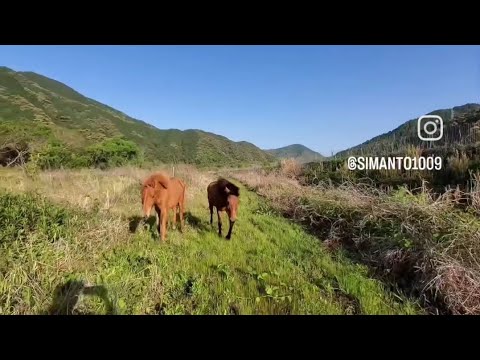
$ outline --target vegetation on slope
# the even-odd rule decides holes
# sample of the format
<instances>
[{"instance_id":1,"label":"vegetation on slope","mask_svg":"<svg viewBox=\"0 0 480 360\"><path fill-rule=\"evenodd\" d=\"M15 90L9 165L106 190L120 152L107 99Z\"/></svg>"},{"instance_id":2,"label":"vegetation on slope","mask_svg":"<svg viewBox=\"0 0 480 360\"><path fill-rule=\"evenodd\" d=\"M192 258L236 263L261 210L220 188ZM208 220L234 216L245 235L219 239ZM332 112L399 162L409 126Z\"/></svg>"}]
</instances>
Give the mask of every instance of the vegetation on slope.
<instances>
[{"instance_id":1,"label":"vegetation on slope","mask_svg":"<svg viewBox=\"0 0 480 360\"><path fill-rule=\"evenodd\" d=\"M426 115L438 115L442 117L444 125L444 134L441 140L433 142L428 142L420 140L417 133L417 119L410 120L390 132L377 136L361 144L337 153L334 158L342 158L351 155L370 155L383 156L394 153L403 152L409 147L413 146L418 147L446 147L451 149L461 145L473 145L480 141L480 104L471 103L449 109L436 110Z\"/></svg>"},{"instance_id":2,"label":"vegetation on slope","mask_svg":"<svg viewBox=\"0 0 480 360\"><path fill-rule=\"evenodd\" d=\"M114 169L106 171L87 170L40 172L34 183L19 170L0 170L0 185L3 189L0 198L0 314L300 314L412 314L420 310L409 301L395 297L378 281L369 278L365 267L353 264L344 257L332 257L318 241L299 227L274 214L261 198L242 187L240 211L231 242L217 236L215 224L210 228L205 186L215 177L186 167L177 169L178 175L187 182L187 225L183 234L170 228L166 244L160 244L154 228L139 226L141 211L138 181L146 175L147 171L132 168Z\"/></svg>"},{"instance_id":3,"label":"vegetation on slope","mask_svg":"<svg viewBox=\"0 0 480 360\"><path fill-rule=\"evenodd\" d=\"M420 189L425 184L430 189L440 194L453 188L469 193L475 185L476 178L480 176L480 146L466 146L457 148L435 148L431 150L411 147L403 153L391 154L395 156L408 156L417 159L417 164L420 157L436 159L440 159L441 169L425 170L408 170L400 169L388 170L384 169L378 170L348 170L346 159L339 159L308 163L300 167L297 171L297 176L304 185L318 185L324 183L339 185L345 182L360 183L366 183L381 188L397 188L405 186L410 190Z\"/></svg>"},{"instance_id":4,"label":"vegetation on slope","mask_svg":"<svg viewBox=\"0 0 480 360\"><path fill-rule=\"evenodd\" d=\"M0 66L0 149L8 146L17 148L26 143L33 152L53 142L60 143L73 154L83 152L86 148L114 138L121 138L136 144L139 150L144 154L147 161L170 163L182 163L225 166L235 162L235 166L256 163L261 164L271 162L275 158L252 144L245 142L234 142L222 136L198 130L160 130L144 122L132 118L114 109L82 95L71 88L59 82L31 72L17 72Z\"/></svg>"}]
</instances>

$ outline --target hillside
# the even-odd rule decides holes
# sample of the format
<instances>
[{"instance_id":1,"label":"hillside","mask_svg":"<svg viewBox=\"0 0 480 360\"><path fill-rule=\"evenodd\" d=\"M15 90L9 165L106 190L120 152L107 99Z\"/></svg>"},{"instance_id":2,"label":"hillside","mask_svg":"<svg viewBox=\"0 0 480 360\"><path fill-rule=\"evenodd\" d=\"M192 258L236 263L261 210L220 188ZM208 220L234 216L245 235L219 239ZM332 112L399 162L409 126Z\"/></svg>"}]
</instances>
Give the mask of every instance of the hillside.
<instances>
[{"instance_id":1,"label":"hillside","mask_svg":"<svg viewBox=\"0 0 480 360\"><path fill-rule=\"evenodd\" d=\"M270 162L275 158L249 142L233 142L225 137L199 130L190 130L182 131L173 129L161 130L142 121L130 117L123 113L108 106L86 97L64 84L33 72L17 72L5 67L0 67L0 145L13 139L17 142L25 141L30 145L40 143L59 142L68 148L80 150L111 138L122 137L137 144L144 152L147 160L205 165L237 165Z\"/></svg>"},{"instance_id":2,"label":"hillside","mask_svg":"<svg viewBox=\"0 0 480 360\"><path fill-rule=\"evenodd\" d=\"M403 151L409 146L415 146L423 148L428 147L453 147L461 145L473 145L480 141L480 104L472 103L459 106L449 109L442 109L433 111L426 115L437 115L441 116L444 122L444 134L442 139L438 141L432 142L423 141L418 138L417 131L417 119L410 120L393 130L375 137L359 145L339 152L334 156L339 158L353 154L372 154L383 155Z\"/></svg>"},{"instance_id":3,"label":"hillside","mask_svg":"<svg viewBox=\"0 0 480 360\"><path fill-rule=\"evenodd\" d=\"M270 149L265 151L279 159L294 158L298 161L304 163L319 160L324 158L324 156L310 149L303 145L299 144L294 144L276 149Z\"/></svg>"}]
</instances>

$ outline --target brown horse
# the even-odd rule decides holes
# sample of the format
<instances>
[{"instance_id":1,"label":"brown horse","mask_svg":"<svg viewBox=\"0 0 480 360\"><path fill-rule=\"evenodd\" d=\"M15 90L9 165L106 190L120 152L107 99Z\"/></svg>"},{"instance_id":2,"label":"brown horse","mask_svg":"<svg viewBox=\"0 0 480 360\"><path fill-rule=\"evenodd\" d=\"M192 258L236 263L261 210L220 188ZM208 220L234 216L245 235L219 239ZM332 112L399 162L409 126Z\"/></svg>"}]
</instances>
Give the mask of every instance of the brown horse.
<instances>
[{"instance_id":1,"label":"brown horse","mask_svg":"<svg viewBox=\"0 0 480 360\"><path fill-rule=\"evenodd\" d=\"M229 181L223 178L219 178L218 180L209 184L207 190L210 213L210 224L213 225L213 207L216 207L218 219L218 231L220 236L222 236L222 229L221 212L226 211L229 217L229 230L226 239L230 239L231 237L233 226L236 221L239 203L239 188Z\"/></svg>"},{"instance_id":2,"label":"brown horse","mask_svg":"<svg viewBox=\"0 0 480 360\"><path fill-rule=\"evenodd\" d=\"M186 186L184 182L176 178L170 178L166 175L162 173L155 173L150 176L143 182L142 191L143 216L146 221L154 206L158 216L158 230L161 235L162 242L165 241L166 233L166 227L170 209L174 209L174 218L173 223L176 224L176 210L178 207L179 213L181 229L183 232L184 224L184 219L185 197Z\"/></svg>"}]
</instances>

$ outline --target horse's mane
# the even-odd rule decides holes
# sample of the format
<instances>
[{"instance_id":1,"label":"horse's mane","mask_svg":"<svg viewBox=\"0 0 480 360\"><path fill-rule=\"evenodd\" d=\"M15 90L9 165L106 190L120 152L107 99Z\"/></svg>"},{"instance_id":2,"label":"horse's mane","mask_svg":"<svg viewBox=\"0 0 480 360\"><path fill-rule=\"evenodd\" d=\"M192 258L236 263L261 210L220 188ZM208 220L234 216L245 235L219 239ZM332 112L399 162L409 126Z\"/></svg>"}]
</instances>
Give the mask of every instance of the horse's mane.
<instances>
[{"instance_id":1,"label":"horse's mane","mask_svg":"<svg viewBox=\"0 0 480 360\"><path fill-rule=\"evenodd\" d=\"M159 172L160 173L155 173L150 176L144 181L143 186L150 186L154 188L155 188L156 182L160 183L167 190L170 180L168 176L164 174Z\"/></svg>"},{"instance_id":2,"label":"horse's mane","mask_svg":"<svg viewBox=\"0 0 480 360\"><path fill-rule=\"evenodd\" d=\"M218 177L217 183L221 189L225 188L226 186L230 191L229 195L230 194L236 196L240 196L239 190L241 190L237 186L224 178L220 177L219 179Z\"/></svg>"}]
</instances>

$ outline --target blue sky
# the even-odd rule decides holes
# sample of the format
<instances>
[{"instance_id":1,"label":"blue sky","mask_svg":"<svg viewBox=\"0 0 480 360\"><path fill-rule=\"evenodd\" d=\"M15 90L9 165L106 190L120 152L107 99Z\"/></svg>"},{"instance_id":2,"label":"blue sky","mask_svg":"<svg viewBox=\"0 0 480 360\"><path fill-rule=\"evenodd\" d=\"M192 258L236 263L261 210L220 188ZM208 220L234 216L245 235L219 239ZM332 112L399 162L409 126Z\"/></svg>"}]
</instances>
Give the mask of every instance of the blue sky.
<instances>
[{"instance_id":1,"label":"blue sky","mask_svg":"<svg viewBox=\"0 0 480 360\"><path fill-rule=\"evenodd\" d=\"M251 142L262 148L273 148L295 143L301 143L326 155L358 144L384 132L391 130L406 121L439 108L446 108L472 102L480 102L480 47L476 46L0 46L0 64L18 71L34 71L67 84L83 94L161 128L200 129L220 134L237 141L242 140Z\"/></svg>"}]
</instances>

